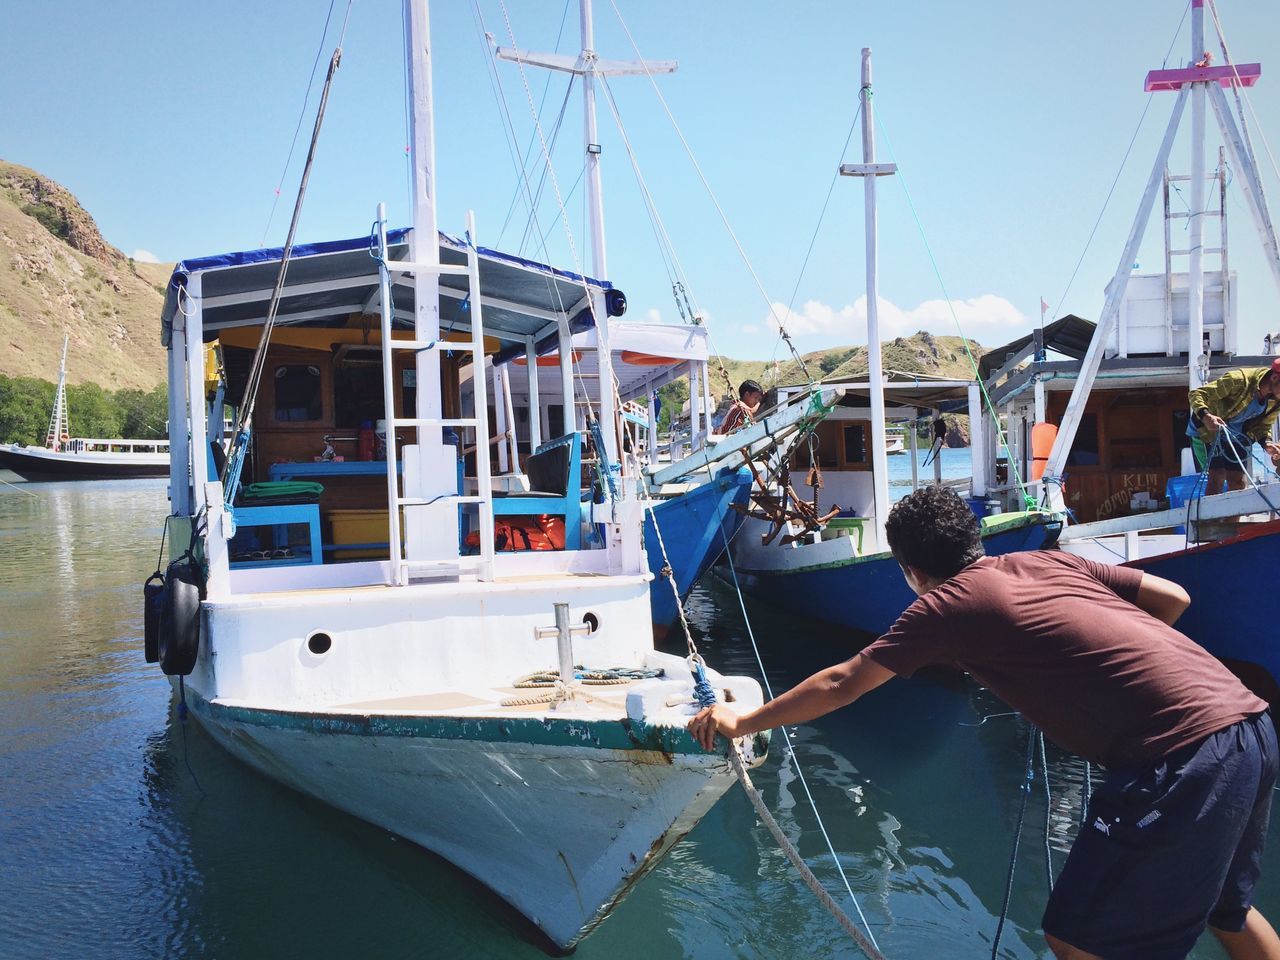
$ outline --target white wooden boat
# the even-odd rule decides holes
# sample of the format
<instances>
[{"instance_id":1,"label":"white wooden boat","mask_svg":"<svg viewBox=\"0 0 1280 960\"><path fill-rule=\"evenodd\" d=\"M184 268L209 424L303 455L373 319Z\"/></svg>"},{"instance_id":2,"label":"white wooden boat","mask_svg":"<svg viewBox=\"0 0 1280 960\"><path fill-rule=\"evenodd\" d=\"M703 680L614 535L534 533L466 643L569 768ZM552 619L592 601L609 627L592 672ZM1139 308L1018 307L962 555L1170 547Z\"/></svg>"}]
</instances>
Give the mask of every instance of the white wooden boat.
<instances>
[{"instance_id":1,"label":"white wooden boat","mask_svg":"<svg viewBox=\"0 0 1280 960\"><path fill-rule=\"evenodd\" d=\"M887 457L904 438L901 426L890 433L887 422L905 423L911 458L913 487L919 484L916 428L920 410L969 412L971 423L980 423L985 413L975 383L887 374L883 373L877 314L878 252L875 191L877 177L894 174L896 165L875 162L870 50L864 48L862 85L863 163L842 165L840 173L863 178L865 191L868 327L868 377L862 382L824 382L823 387L836 387L842 396L816 428L792 448L773 503L760 497L731 547L737 574L754 597L801 614L866 633L879 633L888 628L914 598L888 548L884 527L890 507ZM990 554L1037 548L1053 543L1062 524L1054 513L1020 510L984 525L984 544ZM793 503L806 500L812 507L780 524L777 503ZM778 388L780 396L809 393L811 385ZM941 460L933 458L934 482L941 482ZM985 510L985 499L973 504L980 516Z\"/></svg>"},{"instance_id":2,"label":"white wooden boat","mask_svg":"<svg viewBox=\"0 0 1280 960\"><path fill-rule=\"evenodd\" d=\"M984 357L985 384L1005 420L1010 449L1005 468L1024 477L1040 500L1070 509L1076 521L1061 534L1062 549L1102 563L1125 563L1177 582L1187 590L1193 602L1176 626L1234 668L1259 695L1280 703L1280 652L1268 637L1280 610L1265 571L1280 545L1280 483L1265 458L1251 468L1248 488L1232 493L1209 492L1193 464L1187 432L1188 393L1235 367L1269 367L1280 344L1280 335L1267 335L1257 352L1239 341L1237 317L1237 278L1228 258L1228 191L1238 190L1255 228L1269 272L1280 292L1280 255L1244 116L1228 102L1260 79L1260 64L1205 63L1204 50L1220 46L1205 40L1203 3L1191 3L1191 65L1148 72L1144 89L1174 94L1167 128L1095 325L1069 314ZM974 442L986 455L975 457L975 491L1008 501L1022 497L1011 476L998 477L992 436ZM1164 271L1138 274L1132 266L1157 201L1163 192ZM1189 104L1189 174L1172 172L1170 157ZM1215 166L1206 165L1206 106L1222 136ZM1185 191L1191 213L1175 210L1174 192Z\"/></svg>"},{"instance_id":3,"label":"white wooden boat","mask_svg":"<svg viewBox=\"0 0 1280 960\"><path fill-rule=\"evenodd\" d=\"M726 756L704 753L684 731L696 690L691 661L654 651L638 477L624 463L615 500L596 509L604 541L542 552L502 553L495 548L495 515L576 511L577 480L559 456L581 444L576 430L547 443L545 469L562 477L560 493L494 493L486 376L471 377L470 401L460 393L460 369L482 367L498 350L518 348L532 360L553 348L569 359L575 328L598 330L593 362L603 408L613 396L605 303L610 284L478 247L473 220L464 241L436 233L430 98L413 96L414 230L388 233L380 207L374 236L294 247L277 297L283 250L257 251L184 261L174 269L162 321L170 359L170 421L191 426L172 441L169 579L149 610L148 641L192 716L235 756L274 779L431 849L482 881L532 921L557 948L569 948L594 927L736 779ZM313 455L351 404L385 420L385 461L327 460ZM202 370L188 360L221 336L225 384L234 398L261 363L261 396L246 388L226 465L219 463L222 391L210 406ZM323 482L321 501L247 503L239 492L251 482L280 478L286 474ZM426 5L414 1L406 9L409 71L416 92L430 89ZM718 698L754 708L763 699L757 682L705 670ZM596 409L603 456L615 464L620 446L609 411ZM352 509L376 519L359 544L337 534ZM557 390L564 410L574 409L576 385L567 361ZM270 315L276 324L259 349L231 346L237 335L256 340ZM236 543L256 535L278 548L245 554ZM753 763L762 759L766 739L742 744ZM550 676L540 689L517 686L537 671ZM295 464L272 463L287 451L307 451ZM349 386L380 380L380 396ZM603 672L611 682L601 686L583 672Z\"/></svg>"}]
</instances>

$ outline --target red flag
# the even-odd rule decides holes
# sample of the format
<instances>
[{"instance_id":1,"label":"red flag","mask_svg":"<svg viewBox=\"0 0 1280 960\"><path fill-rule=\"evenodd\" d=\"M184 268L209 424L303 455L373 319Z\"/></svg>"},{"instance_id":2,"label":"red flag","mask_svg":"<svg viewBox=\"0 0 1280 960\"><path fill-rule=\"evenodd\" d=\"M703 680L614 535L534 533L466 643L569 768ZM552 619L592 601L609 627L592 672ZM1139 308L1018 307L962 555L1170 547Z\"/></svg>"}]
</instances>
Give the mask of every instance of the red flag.
<instances>
[{"instance_id":1,"label":"red flag","mask_svg":"<svg viewBox=\"0 0 1280 960\"><path fill-rule=\"evenodd\" d=\"M1040 304L1042 322L1050 307L1050 305L1041 297Z\"/></svg>"}]
</instances>

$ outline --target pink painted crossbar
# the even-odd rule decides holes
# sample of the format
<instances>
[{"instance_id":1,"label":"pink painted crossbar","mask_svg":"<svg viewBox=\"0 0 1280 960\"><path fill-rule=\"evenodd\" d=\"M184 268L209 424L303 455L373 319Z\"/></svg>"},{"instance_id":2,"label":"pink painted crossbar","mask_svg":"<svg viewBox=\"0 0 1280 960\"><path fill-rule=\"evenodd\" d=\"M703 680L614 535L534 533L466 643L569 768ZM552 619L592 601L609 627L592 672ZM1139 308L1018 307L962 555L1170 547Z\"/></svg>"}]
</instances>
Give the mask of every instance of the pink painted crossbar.
<instances>
[{"instance_id":1,"label":"pink painted crossbar","mask_svg":"<svg viewBox=\"0 0 1280 960\"><path fill-rule=\"evenodd\" d=\"M1216 81L1223 87L1229 87L1237 84L1237 75L1239 86L1250 87L1255 85L1261 74L1261 63L1251 63L1223 66L1193 67L1165 70L1153 70L1147 74L1144 88L1145 92L1176 90L1189 83L1205 81Z\"/></svg>"}]
</instances>

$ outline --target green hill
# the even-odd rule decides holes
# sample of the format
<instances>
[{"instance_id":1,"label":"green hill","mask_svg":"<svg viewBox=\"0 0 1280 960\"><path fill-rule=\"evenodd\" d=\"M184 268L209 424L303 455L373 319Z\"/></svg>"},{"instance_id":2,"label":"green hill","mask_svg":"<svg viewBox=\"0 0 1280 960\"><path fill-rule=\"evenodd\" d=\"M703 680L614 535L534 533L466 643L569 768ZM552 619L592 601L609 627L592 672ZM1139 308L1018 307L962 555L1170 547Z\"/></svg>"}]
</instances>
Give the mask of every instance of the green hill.
<instances>
[{"instance_id":1,"label":"green hill","mask_svg":"<svg viewBox=\"0 0 1280 960\"><path fill-rule=\"evenodd\" d=\"M108 389L131 388L147 391L166 381L165 352L159 341L159 318L170 265L137 263L105 241L91 216L68 190L33 170L0 160L0 375L56 380L64 331L70 334L68 353L68 382L92 382Z\"/></svg>"},{"instance_id":2,"label":"green hill","mask_svg":"<svg viewBox=\"0 0 1280 960\"><path fill-rule=\"evenodd\" d=\"M973 368L966 354L963 339L953 336L936 336L924 330L909 337L901 337L882 343L882 364L886 371L956 379L973 379ZM734 388L745 379L755 379L767 388L775 385L804 383L806 379L799 363L782 348L778 362L739 360L723 357L711 357L712 385L715 396L723 400L730 395L719 369L722 363ZM866 346L838 346L804 354L802 358L810 376L821 380L866 378L868 364ZM977 341L968 340L975 362L986 351Z\"/></svg>"}]
</instances>

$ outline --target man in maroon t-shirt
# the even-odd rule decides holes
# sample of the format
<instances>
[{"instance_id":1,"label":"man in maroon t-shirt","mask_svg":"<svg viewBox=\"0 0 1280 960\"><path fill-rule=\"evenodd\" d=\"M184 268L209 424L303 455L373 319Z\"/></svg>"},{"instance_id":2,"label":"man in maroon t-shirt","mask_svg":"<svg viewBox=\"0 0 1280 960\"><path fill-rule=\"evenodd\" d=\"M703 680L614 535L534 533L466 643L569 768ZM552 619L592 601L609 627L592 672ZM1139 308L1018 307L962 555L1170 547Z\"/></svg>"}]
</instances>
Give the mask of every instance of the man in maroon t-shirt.
<instances>
[{"instance_id":1,"label":"man in maroon t-shirt","mask_svg":"<svg viewBox=\"0 0 1280 960\"><path fill-rule=\"evenodd\" d=\"M740 717L724 703L702 711L689 722L690 732L711 750L717 733L732 737L811 720L852 702L896 675L909 676L925 665L948 665L968 672L1063 747L1107 768L1108 777L1091 799L1087 819L1052 893L1043 922L1046 939L1057 958L1123 960L1185 957L1207 924L1233 958L1280 958L1280 938L1252 905L1277 771L1277 741L1267 708L1212 656L1171 627L1190 601L1178 585L1132 569L1097 564L1053 550L984 557L975 516L957 495L938 486L915 492L894 506L885 526L890 547L917 599L885 635L848 661L819 672L764 706Z\"/></svg>"}]
</instances>

